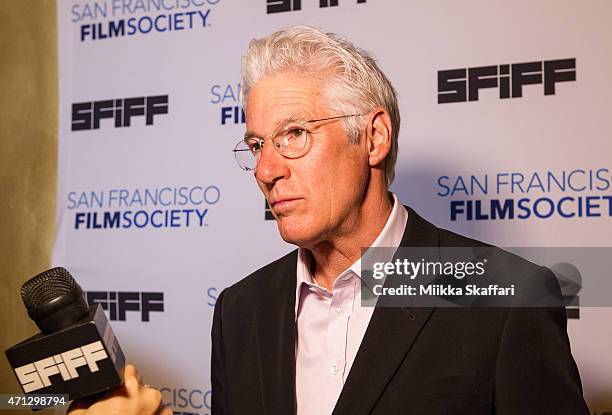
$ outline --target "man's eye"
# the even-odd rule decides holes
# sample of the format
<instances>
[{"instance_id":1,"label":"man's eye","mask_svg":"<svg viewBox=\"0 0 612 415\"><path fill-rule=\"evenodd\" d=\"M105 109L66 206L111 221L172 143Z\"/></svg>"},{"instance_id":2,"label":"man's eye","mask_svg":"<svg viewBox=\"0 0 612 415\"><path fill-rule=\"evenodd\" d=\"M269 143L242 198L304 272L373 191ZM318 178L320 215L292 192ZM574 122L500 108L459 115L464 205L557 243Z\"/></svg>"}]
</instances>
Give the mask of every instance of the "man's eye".
<instances>
[{"instance_id":1,"label":"man's eye","mask_svg":"<svg viewBox=\"0 0 612 415\"><path fill-rule=\"evenodd\" d=\"M262 146L261 142L258 140L247 140L246 143L248 147L251 152L255 153L260 151Z\"/></svg>"},{"instance_id":2,"label":"man's eye","mask_svg":"<svg viewBox=\"0 0 612 415\"><path fill-rule=\"evenodd\" d=\"M298 139L303 137L306 132L305 129L301 128L294 128L290 130L287 133L286 137L291 140L294 139Z\"/></svg>"}]
</instances>

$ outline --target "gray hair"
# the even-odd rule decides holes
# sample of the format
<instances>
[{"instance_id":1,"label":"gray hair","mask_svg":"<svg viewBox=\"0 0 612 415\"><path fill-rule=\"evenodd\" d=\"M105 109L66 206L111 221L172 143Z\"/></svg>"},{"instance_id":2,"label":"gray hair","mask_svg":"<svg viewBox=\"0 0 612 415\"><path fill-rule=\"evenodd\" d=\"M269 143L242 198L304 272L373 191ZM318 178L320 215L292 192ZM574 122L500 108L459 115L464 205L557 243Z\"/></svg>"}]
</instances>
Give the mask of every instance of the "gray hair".
<instances>
[{"instance_id":1,"label":"gray hair","mask_svg":"<svg viewBox=\"0 0 612 415\"><path fill-rule=\"evenodd\" d=\"M390 114L392 130L390 151L386 158L385 171L386 186L390 186L395 176L394 170L397 158L400 117L396 91L372 57L365 51L356 47L350 42L333 33L327 33L309 26L290 26L274 33L268 37L252 40L243 59L241 87L242 102L245 106L251 90L258 81L268 75L279 72L291 70L299 70L328 83L326 98L328 104L343 111L337 115L364 114L379 106L384 107ZM348 117L343 120L345 130L353 143L358 143L361 130L363 126L363 117Z\"/></svg>"}]
</instances>

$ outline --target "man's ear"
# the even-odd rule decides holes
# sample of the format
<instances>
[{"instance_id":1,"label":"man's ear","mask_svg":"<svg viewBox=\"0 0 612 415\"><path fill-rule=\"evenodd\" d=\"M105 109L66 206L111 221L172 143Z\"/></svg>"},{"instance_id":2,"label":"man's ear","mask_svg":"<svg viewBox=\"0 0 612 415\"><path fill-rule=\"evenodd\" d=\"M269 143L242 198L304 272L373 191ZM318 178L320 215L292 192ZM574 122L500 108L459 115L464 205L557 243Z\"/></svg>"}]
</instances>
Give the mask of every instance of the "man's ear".
<instances>
[{"instance_id":1,"label":"man's ear","mask_svg":"<svg viewBox=\"0 0 612 415\"><path fill-rule=\"evenodd\" d=\"M390 116L387 110L382 107L377 107L370 112L366 124L365 136L367 141L367 148L369 155L368 161L370 166L376 166L381 164L387 156L391 148L391 139L392 129Z\"/></svg>"}]
</instances>

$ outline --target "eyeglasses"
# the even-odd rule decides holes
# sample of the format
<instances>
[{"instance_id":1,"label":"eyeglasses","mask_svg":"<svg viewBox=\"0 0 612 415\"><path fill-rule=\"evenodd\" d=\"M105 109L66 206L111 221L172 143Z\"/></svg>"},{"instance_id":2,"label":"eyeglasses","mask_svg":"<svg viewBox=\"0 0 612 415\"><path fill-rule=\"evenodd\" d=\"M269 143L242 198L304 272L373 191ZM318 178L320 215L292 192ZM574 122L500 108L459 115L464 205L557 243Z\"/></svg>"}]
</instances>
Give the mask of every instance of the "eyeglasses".
<instances>
[{"instance_id":1,"label":"eyeglasses","mask_svg":"<svg viewBox=\"0 0 612 415\"><path fill-rule=\"evenodd\" d=\"M286 158L296 158L306 153L309 133L305 125L311 123L365 115L367 114L351 114L312 120L303 121L299 120L285 122L277 127L272 134L265 138L261 138L252 136L247 136L238 142L233 150L237 162L240 168L246 171L253 171L256 169L264 144L267 140L271 140L276 151Z\"/></svg>"}]
</instances>

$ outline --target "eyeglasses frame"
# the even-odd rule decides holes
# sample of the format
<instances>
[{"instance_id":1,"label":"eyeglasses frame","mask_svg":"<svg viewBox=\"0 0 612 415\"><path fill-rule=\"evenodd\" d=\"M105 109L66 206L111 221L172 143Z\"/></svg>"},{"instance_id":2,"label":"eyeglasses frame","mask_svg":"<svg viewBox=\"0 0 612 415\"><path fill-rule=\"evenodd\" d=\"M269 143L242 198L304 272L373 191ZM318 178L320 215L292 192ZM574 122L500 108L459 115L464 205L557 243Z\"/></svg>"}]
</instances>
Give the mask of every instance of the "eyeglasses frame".
<instances>
[{"instance_id":1,"label":"eyeglasses frame","mask_svg":"<svg viewBox=\"0 0 612 415\"><path fill-rule=\"evenodd\" d=\"M257 139L261 147L257 152L261 152L264 146L264 142L273 138L277 134L278 130L283 124L279 124L271 134L264 138L254 136L250 137L246 137L241 140L237 143L232 151L236 157L236 153L244 151L253 151L248 149L239 149L237 148L240 144L245 143L247 139ZM303 121L299 120L293 121L299 124L313 123L317 122L326 121L351 117L364 116L368 114L366 113L364 114L352 114L329 117L319 119L309 120L305 120ZM244 166L236 159L237 163L242 170L249 171L253 171L257 168L249 168ZM288 156L280 151L278 146L274 146L279 154L286 158L296 158L294 157ZM306 129L306 140L308 140L308 132Z\"/></svg>"}]
</instances>

